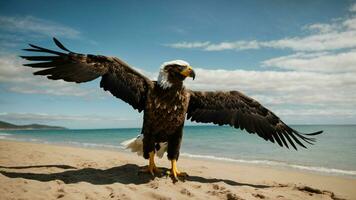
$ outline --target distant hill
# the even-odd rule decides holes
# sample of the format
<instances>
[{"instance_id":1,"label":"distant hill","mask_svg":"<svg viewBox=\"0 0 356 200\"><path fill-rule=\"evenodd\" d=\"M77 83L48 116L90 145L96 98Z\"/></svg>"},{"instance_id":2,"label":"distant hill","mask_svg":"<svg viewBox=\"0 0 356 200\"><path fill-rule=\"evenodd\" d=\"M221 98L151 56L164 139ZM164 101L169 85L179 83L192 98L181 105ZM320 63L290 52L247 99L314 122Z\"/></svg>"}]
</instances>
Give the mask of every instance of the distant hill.
<instances>
[{"instance_id":1,"label":"distant hill","mask_svg":"<svg viewBox=\"0 0 356 200\"><path fill-rule=\"evenodd\" d=\"M49 129L55 130L59 130L66 129L65 127L55 126L51 126L39 124L20 125L17 125L2 121L0 121L0 130L23 130L44 129L51 130Z\"/></svg>"}]
</instances>

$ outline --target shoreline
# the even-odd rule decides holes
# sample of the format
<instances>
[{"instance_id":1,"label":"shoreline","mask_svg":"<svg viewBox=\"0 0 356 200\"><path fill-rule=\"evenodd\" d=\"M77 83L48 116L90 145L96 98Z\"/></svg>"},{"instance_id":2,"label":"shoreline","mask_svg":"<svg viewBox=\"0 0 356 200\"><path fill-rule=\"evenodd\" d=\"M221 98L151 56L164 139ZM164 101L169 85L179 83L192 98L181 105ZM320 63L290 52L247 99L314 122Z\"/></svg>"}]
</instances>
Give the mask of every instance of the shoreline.
<instances>
[{"instance_id":1,"label":"shoreline","mask_svg":"<svg viewBox=\"0 0 356 200\"><path fill-rule=\"evenodd\" d=\"M149 193L148 199L156 199L157 195L173 199L178 198L185 199L193 197L200 199L217 199L233 197L244 199L262 199L255 196L263 196L267 199L293 199L297 198L304 199L324 198L329 199L343 198L350 199L356 198L356 192L354 188L356 184L356 180L351 178L323 175L287 169L277 169L270 167L248 165L237 163L222 162L181 157L178 163L178 167L190 175L185 182L172 183L169 177L153 178L149 176L138 176L137 172L141 166L145 166L147 161L134 154L127 152L94 149L37 143L0 140L0 192L6 194L4 199L10 199L15 196L8 191L16 192L16 195L22 194L27 195L36 195L41 188L49 184L52 189L41 196L49 194L49 199L54 199L54 192L57 196L59 191L51 191L59 185L69 191L62 197L74 198L78 194L69 190L81 188L80 195L97 196L92 199L106 199L100 196L107 193L107 189L98 191L99 197L92 193L98 185L113 188L114 194L126 194L127 199L135 199L135 197L145 197ZM170 163L165 159L156 159L159 167L169 167ZM24 193L22 190L30 185L32 189ZM73 167L69 169L60 168L61 166ZM131 191L132 187L136 188L135 192Z\"/></svg>"},{"instance_id":2,"label":"shoreline","mask_svg":"<svg viewBox=\"0 0 356 200\"><path fill-rule=\"evenodd\" d=\"M208 155L191 154L182 151L180 156L188 159L215 162L222 162L228 164L236 164L240 165L262 167L269 168L277 170L289 170L295 172L308 173L317 175L355 179L356 181L356 171L352 170L345 169L329 168L321 166L314 166L283 162L284 161L262 160L236 159L225 157L219 157ZM76 142L68 143L57 143L45 141L31 140L21 140L5 138L0 138L0 140L7 141L21 142L28 143L41 144L58 146L79 148L97 150L104 150L108 151L124 153L128 154L137 155L125 149L120 147L118 142L118 146L110 145L106 145L87 143L80 143ZM163 157L163 159L166 159L166 153ZM143 159L141 155L139 158Z\"/></svg>"}]
</instances>

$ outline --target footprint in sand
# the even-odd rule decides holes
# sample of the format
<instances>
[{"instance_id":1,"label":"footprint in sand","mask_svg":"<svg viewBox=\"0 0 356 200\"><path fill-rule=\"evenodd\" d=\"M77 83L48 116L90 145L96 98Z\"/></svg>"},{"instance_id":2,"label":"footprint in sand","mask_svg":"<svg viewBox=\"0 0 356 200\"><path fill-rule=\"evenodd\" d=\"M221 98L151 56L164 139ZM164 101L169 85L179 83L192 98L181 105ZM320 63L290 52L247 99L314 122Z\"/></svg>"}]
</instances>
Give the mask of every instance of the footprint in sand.
<instances>
[{"instance_id":1,"label":"footprint in sand","mask_svg":"<svg viewBox=\"0 0 356 200\"><path fill-rule=\"evenodd\" d=\"M225 198L229 200L242 200L244 199L240 197L224 187L225 186L220 186L217 184L212 184L212 190L208 191L207 193L213 196L218 196L225 199Z\"/></svg>"},{"instance_id":2,"label":"footprint in sand","mask_svg":"<svg viewBox=\"0 0 356 200\"><path fill-rule=\"evenodd\" d=\"M114 191L111 187L107 186L105 187L109 192L109 196L110 198L114 198L115 196Z\"/></svg>"},{"instance_id":3,"label":"footprint in sand","mask_svg":"<svg viewBox=\"0 0 356 200\"><path fill-rule=\"evenodd\" d=\"M192 187L196 189L199 189L203 186L199 185L192 185Z\"/></svg>"},{"instance_id":4,"label":"footprint in sand","mask_svg":"<svg viewBox=\"0 0 356 200\"><path fill-rule=\"evenodd\" d=\"M148 186L149 187L153 189L158 189L159 185L159 183L154 181L153 181L149 183Z\"/></svg>"},{"instance_id":5,"label":"footprint in sand","mask_svg":"<svg viewBox=\"0 0 356 200\"><path fill-rule=\"evenodd\" d=\"M317 195L327 196L334 200L344 200L341 198L336 196L333 192L325 190L321 190L316 188L314 188L307 186L294 186L293 189L309 194L310 196Z\"/></svg>"},{"instance_id":6,"label":"footprint in sand","mask_svg":"<svg viewBox=\"0 0 356 200\"><path fill-rule=\"evenodd\" d=\"M85 162L83 163L79 166L86 168L91 168L98 167L98 164L94 162Z\"/></svg>"},{"instance_id":7,"label":"footprint in sand","mask_svg":"<svg viewBox=\"0 0 356 200\"><path fill-rule=\"evenodd\" d=\"M186 195L190 197L191 197L195 196L188 190L184 188L180 191L181 194Z\"/></svg>"},{"instance_id":8,"label":"footprint in sand","mask_svg":"<svg viewBox=\"0 0 356 200\"><path fill-rule=\"evenodd\" d=\"M171 200L171 198L158 194L154 193L150 193L150 195L153 199L166 200Z\"/></svg>"},{"instance_id":9,"label":"footprint in sand","mask_svg":"<svg viewBox=\"0 0 356 200\"><path fill-rule=\"evenodd\" d=\"M255 194L251 194L255 197L261 199L265 199L266 197L264 195L257 193Z\"/></svg>"},{"instance_id":10,"label":"footprint in sand","mask_svg":"<svg viewBox=\"0 0 356 200\"><path fill-rule=\"evenodd\" d=\"M57 195L57 199L63 198L65 196L65 192L63 188L60 188L57 190L58 194Z\"/></svg>"},{"instance_id":11,"label":"footprint in sand","mask_svg":"<svg viewBox=\"0 0 356 200\"><path fill-rule=\"evenodd\" d=\"M227 200L246 200L240 197L235 194L231 193L227 193L226 196Z\"/></svg>"}]
</instances>

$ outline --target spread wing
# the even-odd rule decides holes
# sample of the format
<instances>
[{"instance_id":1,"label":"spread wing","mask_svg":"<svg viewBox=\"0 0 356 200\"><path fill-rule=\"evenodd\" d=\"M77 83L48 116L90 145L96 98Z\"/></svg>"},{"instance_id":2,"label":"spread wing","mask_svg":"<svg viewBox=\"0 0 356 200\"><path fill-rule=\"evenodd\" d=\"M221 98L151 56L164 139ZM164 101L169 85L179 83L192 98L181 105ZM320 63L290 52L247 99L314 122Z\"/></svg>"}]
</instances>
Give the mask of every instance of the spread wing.
<instances>
[{"instance_id":1,"label":"spread wing","mask_svg":"<svg viewBox=\"0 0 356 200\"><path fill-rule=\"evenodd\" d=\"M61 79L65 81L79 83L91 81L101 76L100 87L109 92L116 97L121 99L140 112L144 109L146 99L147 89L152 86L152 82L147 78L132 68L128 64L117 58L98 55L82 54L72 52L65 47L55 38L53 38L56 45L61 49L65 51L64 53L43 48L35 45L29 44L33 48L23 49L26 51L42 53L46 53L50 55L30 56L20 56L23 58L30 61L37 61L29 64L25 64L23 65L41 70L35 72L34 75L39 75L46 76L48 79L57 80Z\"/></svg>"},{"instance_id":2,"label":"spread wing","mask_svg":"<svg viewBox=\"0 0 356 200\"><path fill-rule=\"evenodd\" d=\"M250 133L254 133L266 140L268 140L274 143L275 141L281 146L289 148L288 143L297 149L295 143L305 148L305 146L301 141L311 144L316 141L314 138L308 137L322 133L322 130L314 133L304 134L297 131L288 126L282 121L272 112L253 99L237 91L225 92L208 92L190 91L190 100L187 114L187 118L197 122L210 123L221 125L228 125L245 130Z\"/></svg>"}]
</instances>

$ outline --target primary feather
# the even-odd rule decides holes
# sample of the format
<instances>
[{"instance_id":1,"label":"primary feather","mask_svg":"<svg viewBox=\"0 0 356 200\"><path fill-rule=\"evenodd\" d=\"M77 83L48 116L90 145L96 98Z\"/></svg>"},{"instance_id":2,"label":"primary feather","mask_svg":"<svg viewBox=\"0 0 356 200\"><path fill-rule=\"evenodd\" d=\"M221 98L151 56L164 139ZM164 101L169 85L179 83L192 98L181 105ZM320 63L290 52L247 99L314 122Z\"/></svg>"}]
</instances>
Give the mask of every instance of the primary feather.
<instances>
[{"instance_id":1,"label":"primary feather","mask_svg":"<svg viewBox=\"0 0 356 200\"><path fill-rule=\"evenodd\" d=\"M65 53L51 50L30 44L33 49L23 49L26 51L30 51L51 54L50 56L20 56L23 58L30 61L36 61L35 63L23 64L26 66L43 70L36 71L33 75L39 75L46 76L48 79L57 80L61 79L65 81L78 83L87 82L95 79L101 77L100 87L109 92L116 97L121 99L140 111L144 110L147 89L152 82L147 78L135 70L118 58L98 55L83 54L75 53L69 50L55 38L53 38L56 45L67 53Z\"/></svg>"}]
</instances>

